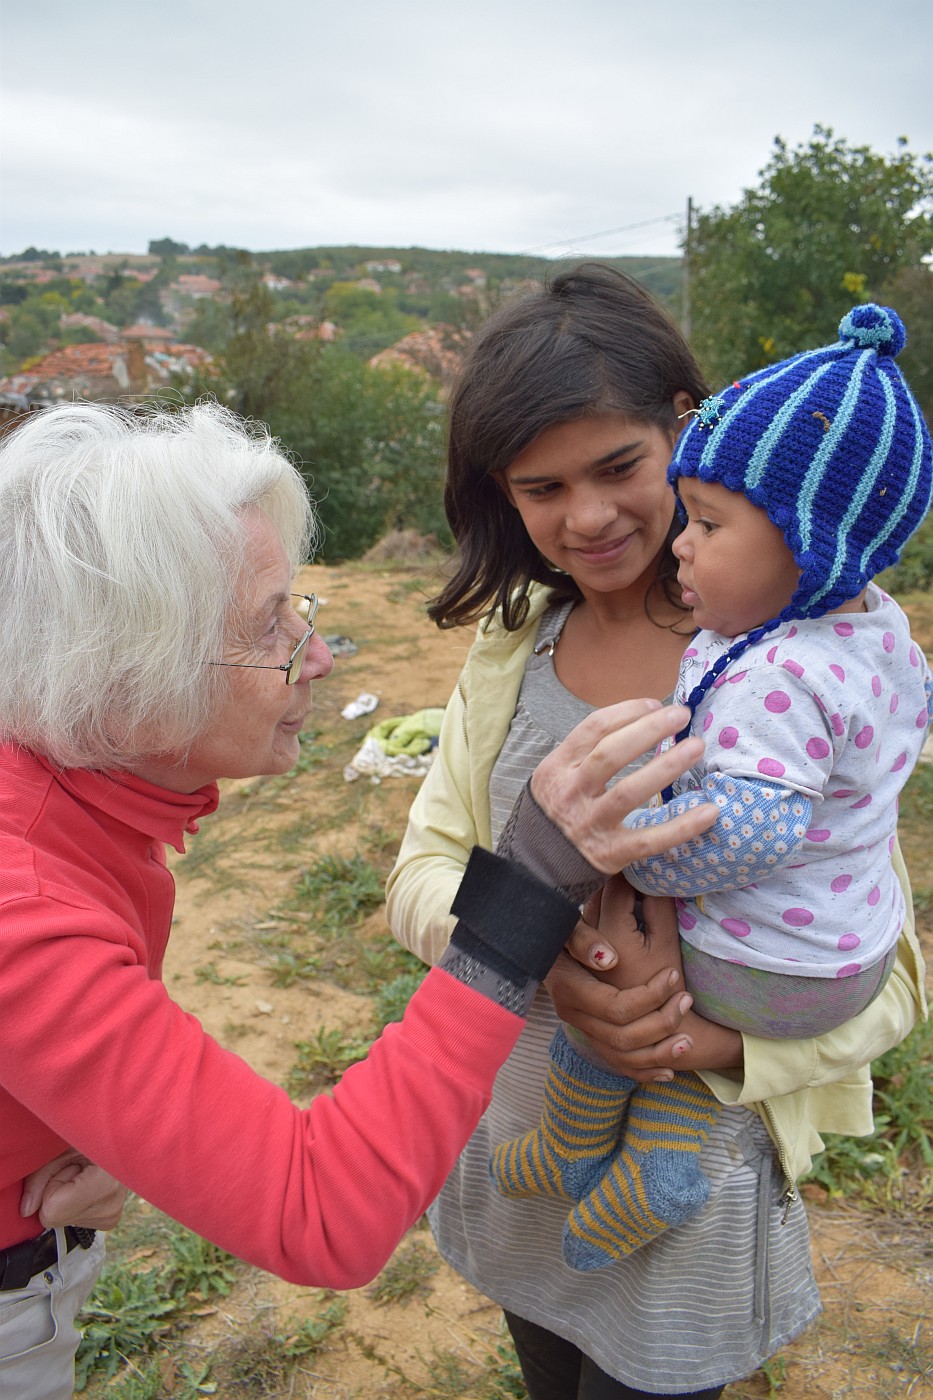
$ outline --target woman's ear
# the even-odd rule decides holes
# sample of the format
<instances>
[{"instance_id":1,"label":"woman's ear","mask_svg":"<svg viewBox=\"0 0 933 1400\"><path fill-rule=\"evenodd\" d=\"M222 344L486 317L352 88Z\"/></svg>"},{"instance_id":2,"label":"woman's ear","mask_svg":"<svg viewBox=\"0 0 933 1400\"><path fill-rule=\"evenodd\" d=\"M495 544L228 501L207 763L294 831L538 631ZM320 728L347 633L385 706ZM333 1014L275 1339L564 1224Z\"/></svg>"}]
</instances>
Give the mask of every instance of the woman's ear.
<instances>
[{"instance_id":1,"label":"woman's ear","mask_svg":"<svg viewBox=\"0 0 933 1400\"><path fill-rule=\"evenodd\" d=\"M494 480L512 507L516 508L515 500L509 484L503 472L497 471L492 474Z\"/></svg>"},{"instance_id":2,"label":"woman's ear","mask_svg":"<svg viewBox=\"0 0 933 1400\"><path fill-rule=\"evenodd\" d=\"M675 429L675 439L687 425L691 413L697 406L692 396L686 391L676 391L672 401L677 421Z\"/></svg>"}]
</instances>

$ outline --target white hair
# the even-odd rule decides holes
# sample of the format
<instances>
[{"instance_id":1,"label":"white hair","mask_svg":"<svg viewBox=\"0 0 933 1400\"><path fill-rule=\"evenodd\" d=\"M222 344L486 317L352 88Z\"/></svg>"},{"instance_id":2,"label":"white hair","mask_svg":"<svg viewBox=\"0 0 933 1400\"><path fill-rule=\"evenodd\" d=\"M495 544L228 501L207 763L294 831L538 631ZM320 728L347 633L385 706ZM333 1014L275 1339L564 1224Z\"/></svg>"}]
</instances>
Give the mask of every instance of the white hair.
<instances>
[{"instance_id":1,"label":"white hair","mask_svg":"<svg viewBox=\"0 0 933 1400\"><path fill-rule=\"evenodd\" d=\"M222 658L245 568L246 511L261 509L278 529L293 569L305 560L317 526L303 478L262 425L244 422L215 403L206 402L180 412L154 409L141 414L110 405L79 403L56 406L30 416L0 443L0 734L68 767L126 768L155 754L182 752L206 730L228 673L207 663Z\"/></svg>"}]
</instances>

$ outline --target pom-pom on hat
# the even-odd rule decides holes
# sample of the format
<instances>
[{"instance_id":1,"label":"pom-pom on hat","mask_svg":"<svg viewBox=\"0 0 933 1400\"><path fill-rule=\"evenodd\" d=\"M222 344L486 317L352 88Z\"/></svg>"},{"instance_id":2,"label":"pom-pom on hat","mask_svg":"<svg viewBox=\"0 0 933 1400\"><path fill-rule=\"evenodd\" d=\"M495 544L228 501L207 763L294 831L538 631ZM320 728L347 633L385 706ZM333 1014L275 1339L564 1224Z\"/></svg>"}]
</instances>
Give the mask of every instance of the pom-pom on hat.
<instances>
[{"instance_id":1,"label":"pom-pom on hat","mask_svg":"<svg viewBox=\"0 0 933 1400\"><path fill-rule=\"evenodd\" d=\"M674 487L681 476L692 476L742 493L780 529L802 575L789 606L765 630L791 619L821 616L859 594L873 576L894 564L929 509L933 487L933 457L930 435L917 404L895 359L907 340L903 324L895 310L870 303L854 307L840 322L838 342L759 370L703 402L678 442L668 474Z\"/></svg>"}]
</instances>

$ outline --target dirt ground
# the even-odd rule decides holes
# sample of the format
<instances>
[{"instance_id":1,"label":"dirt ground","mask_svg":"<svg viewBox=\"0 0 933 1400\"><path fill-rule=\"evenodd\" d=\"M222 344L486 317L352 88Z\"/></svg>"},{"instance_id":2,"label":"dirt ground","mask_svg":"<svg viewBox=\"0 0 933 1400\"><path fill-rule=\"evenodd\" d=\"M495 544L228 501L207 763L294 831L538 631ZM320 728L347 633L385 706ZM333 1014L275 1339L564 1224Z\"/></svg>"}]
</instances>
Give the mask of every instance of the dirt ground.
<instances>
[{"instance_id":1,"label":"dirt ground","mask_svg":"<svg viewBox=\"0 0 933 1400\"><path fill-rule=\"evenodd\" d=\"M301 873L323 855L379 854L382 869L390 865L418 779L346 782L342 770L372 722L446 701L471 639L467 631L440 633L424 617L423 602L437 584L428 564L412 568L313 568L305 580L322 598L317 627L323 637L351 637L356 655L338 657L332 677L316 686L311 726L316 746L310 767L290 779L226 783L219 813L206 821L188 856L174 862L179 902L164 975L172 995L200 1017L210 1032L267 1076L283 1084L296 1061L295 1042L335 1027L348 1035L365 1033L372 1017L372 998L322 979L275 986L264 945ZM728 1400L779 1394L787 1400L933 1395L931 1312L933 1277L930 1207L921 1216L852 1204L806 1187L813 1233L813 1255L826 1311L815 1327L757 1376L727 1388ZM481 1366L492 1363L501 1339L500 1311L440 1263L421 1297L381 1306L366 1289L350 1294L346 1318L311 1364L301 1366L286 1388L262 1393L349 1400L395 1395L474 1394L435 1387L439 1354L454 1353ZM243 1283L206 1318L197 1346L214 1353L250 1326L278 1327L321 1305L319 1292L291 1288L251 1269ZM364 690L379 698L377 711L364 719L344 720L339 710ZM356 945L385 935L381 909L350 936ZM933 604L916 622L922 643L933 652ZM426 1251L434 1248L423 1226L412 1235ZM928 956L933 950L929 926L924 933Z\"/></svg>"}]
</instances>

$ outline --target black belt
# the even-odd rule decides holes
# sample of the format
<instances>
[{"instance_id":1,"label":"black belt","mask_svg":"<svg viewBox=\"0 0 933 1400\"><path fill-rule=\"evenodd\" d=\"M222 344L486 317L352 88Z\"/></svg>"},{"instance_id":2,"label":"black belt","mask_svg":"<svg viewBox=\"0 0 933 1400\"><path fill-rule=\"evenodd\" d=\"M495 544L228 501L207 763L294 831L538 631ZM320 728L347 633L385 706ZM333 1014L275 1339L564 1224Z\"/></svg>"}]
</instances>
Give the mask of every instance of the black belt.
<instances>
[{"instance_id":1,"label":"black belt","mask_svg":"<svg viewBox=\"0 0 933 1400\"><path fill-rule=\"evenodd\" d=\"M50 1229L38 1236L0 1251L0 1292L24 1289L34 1275L54 1265L58 1259L57 1237L54 1230ZM96 1231L80 1227L68 1226L64 1229L67 1253L79 1246L83 1249L89 1249L94 1240Z\"/></svg>"}]
</instances>

